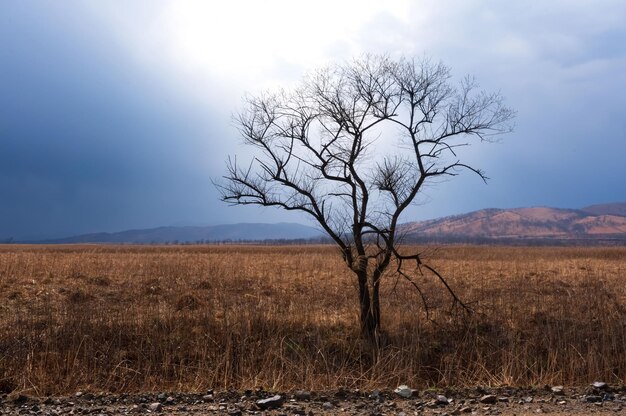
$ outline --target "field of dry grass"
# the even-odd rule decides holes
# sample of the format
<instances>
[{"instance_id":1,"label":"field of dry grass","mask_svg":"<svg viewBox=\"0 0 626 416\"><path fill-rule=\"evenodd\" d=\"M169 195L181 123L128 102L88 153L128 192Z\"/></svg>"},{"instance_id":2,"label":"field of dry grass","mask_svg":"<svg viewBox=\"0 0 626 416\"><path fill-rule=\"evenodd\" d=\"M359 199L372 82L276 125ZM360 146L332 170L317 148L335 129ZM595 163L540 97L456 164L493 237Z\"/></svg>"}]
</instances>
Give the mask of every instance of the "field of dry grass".
<instances>
[{"instance_id":1,"label":"field of dry grass","mask_svg":"<svg viewBox=\"0 0 626 416\"><path fill-rule=\"evenodd\" d=\"M284 247L244 246L129 247L125 246L5 246L0 246L0 391L18 391L36 395L69 393L79 389L110 392L160 390L194 391L209 388L313 389L393 387L402 382L421 388L431 386L585 384L598 378L613 383L626 383L626 248L553 248L453 247L426 249L424 253L475 312L469 316L457 309L450 310L450 298L431 275L415 278L427 294L428 318L420 296L405 282L388 275L382 295L384 345L376 354L358 339L356 283L334 248L327 246Z\"/></svg>"}]
</instances>

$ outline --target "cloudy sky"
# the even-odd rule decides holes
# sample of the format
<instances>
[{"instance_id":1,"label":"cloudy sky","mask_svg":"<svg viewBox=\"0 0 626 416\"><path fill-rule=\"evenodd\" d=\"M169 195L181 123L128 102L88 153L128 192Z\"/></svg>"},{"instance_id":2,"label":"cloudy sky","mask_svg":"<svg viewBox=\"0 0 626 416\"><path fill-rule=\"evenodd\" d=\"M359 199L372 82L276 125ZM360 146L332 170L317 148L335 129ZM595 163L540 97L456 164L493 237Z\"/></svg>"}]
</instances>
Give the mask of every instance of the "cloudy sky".
<instances>
[{"instance_id":1,"label":"cloudy sky","mask_svg":"<svg viewBox=\"0 0 626 416\"><path fill-rule=\"evenodd\" d=\"M306 72L330 62L343 61L367 52L403 56L429 56L450 66L455 77L474 74L484 89L499 91L517 112L515 132L504 137L500 143L474 146L465 156L492 178L487 186L470 174L428 189L404 220L426 219L489 207L548 206L577 208L591 204L626 200L626 4L623 0L501 1L299 1L46 1L4 0L0 2L0 238L44 237L165 225L292 221L304 222L302 218L271 209L230 207L221 203L210 180L223 174L227 155L245 153L230 116L241 107L243 94L296 84Z\"/></svg>"}]
</instances>

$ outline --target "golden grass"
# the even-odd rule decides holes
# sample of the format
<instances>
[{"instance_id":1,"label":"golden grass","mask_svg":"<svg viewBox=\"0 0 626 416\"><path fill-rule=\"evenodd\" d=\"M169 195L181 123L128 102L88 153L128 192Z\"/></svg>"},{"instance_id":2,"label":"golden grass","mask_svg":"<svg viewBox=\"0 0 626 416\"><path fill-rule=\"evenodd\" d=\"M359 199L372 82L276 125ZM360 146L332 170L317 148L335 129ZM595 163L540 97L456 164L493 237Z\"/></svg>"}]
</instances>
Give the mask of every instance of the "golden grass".
<instances>
[{"instance_id":1,"label":"golden grass","mask_svg":"<svg viewBox=\"0 0 626 416\"><path fill-rule=\"evenodd\" d=\"M428 297L429 320L420 297L407 283L387 275L382 295L384 346L375 354L359 340L356 283L333 247L201 246L172 247L130 246L14 246L0 246L0 391L18 391L39 395L68 393L79 389L99 391L198 390L217 388L313 389L394 387L401 382L416 387L432 386L585 384L596 379L621 383L626 382L626 248L553 248L451 247L426 250L426 254L464 301L471 302L476 312L468 317L457 309L450 311L450 298L432 276L416 277Z\"/></svg>"}]
</instances>

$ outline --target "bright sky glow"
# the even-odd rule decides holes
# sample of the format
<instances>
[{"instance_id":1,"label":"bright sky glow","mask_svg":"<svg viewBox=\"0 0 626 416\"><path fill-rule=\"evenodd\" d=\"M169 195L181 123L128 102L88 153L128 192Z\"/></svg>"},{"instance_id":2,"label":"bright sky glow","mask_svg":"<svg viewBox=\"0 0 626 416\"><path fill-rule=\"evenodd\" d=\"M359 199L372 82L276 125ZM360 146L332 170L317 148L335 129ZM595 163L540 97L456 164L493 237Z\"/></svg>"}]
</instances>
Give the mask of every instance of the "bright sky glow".
<instances>
[{"instance_id":1,"label":"bright sky glow","mask_svg":"<svg viewBox=\"0 0 626 416\"><path fill-rule=\"evenodd\" d=\"M237 1L224 2L185 1L168 3L158 17L164 31L162 35L170 40L168 52L174 61L186 69L204 72L220 76L250 79L256 81L268 72L284 73L284 67L313 68L323 64L331 57L339 52L348 56L360 52L357 37L364 24L380 13L389 13L397 19L407 18L408 5L406 1L381 2L372 0L359 2L323 1L312 2L276 1Z\"/></svg>"}]
</instances>

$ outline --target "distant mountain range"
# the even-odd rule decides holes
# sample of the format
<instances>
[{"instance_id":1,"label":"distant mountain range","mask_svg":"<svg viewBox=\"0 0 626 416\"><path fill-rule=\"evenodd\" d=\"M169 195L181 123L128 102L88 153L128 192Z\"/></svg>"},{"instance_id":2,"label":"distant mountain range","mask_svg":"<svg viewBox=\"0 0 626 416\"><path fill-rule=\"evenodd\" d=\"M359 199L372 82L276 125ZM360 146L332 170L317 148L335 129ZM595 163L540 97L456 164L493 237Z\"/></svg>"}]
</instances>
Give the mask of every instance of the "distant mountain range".
<instances>
[{"instance_id":1,"label":"distant mountain range","mask_svg":"<svg viewBox=\"0 0 626 416\"><path fill-rule=\"evenodd\" d=\"M465 243L548 244L626 244L626 202L588 206L581 209L566 209L542 207L507 209L486 209L459 215L424 221L404 223L399 227L406 241L413 242ZM114 233L97 233L35 242L56 244L69 243L124 243L147 244L180 243L204 243L228 241L299 240L323 241L324 235L319 229L295 223L264 224L260 223L242 223L212 226L175 226L125 231Z\"/></svg>"},{"instance_id":2,"label":"distant mountain range","mask_svg":"<svg viewBox=\"0 0 626 416\"><path fill-rule=\"evenodd\" d=\"M513 243L517 242L538 243L559 241L565 243L571 242L592 243L609 242L613 241L626 243L626 203L615 203L611 204L595 205L579 209L563 209L543 207L508 209L485 209L465 214L426 221L402 224L402 230L408 240L421 241L466 242L502 242Z\"/></svg>"},{"instance_id":3,"label":"distant mountain range","mask_svg":"<svg viewBox=\"0 0 626 416\"><path fill-rule=\"evenodd\" d=\"M251 241L274 240L293 240L318 238L322 237L322 233L315 228L295 223L279 223L275 224L253 223L239 223L210 226L172 226L147 229L130 230L113 233L99 233L87 234L57 239L38 241L36 243L65 244L88 243L125 243L146 244L220 242L225 241Z\"/></svg>"}]
</instances>

